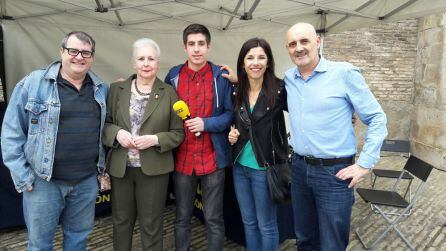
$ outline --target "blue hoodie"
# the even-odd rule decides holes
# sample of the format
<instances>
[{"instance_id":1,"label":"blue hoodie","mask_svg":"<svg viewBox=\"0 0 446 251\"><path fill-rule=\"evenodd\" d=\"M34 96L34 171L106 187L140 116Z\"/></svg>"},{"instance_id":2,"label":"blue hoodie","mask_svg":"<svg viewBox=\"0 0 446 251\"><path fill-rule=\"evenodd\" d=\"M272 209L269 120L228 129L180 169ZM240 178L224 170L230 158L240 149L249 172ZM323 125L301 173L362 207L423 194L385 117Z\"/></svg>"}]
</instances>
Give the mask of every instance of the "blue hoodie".
<instances>
[{"instance_id":1,"label":"blue hoodie","mask_svg":"<svg viewBox=\"0 0 446 251\"><path fill-rule=\"evenodd\" d=\"M219 67L210 62L209 62L211 66L213 75L213 81L212 85L213 89L213 111L211 117L203 118L204 124L204 132L211 132L211 138L214 149L216 153L217 161L217 168L223 168L231 164L231 147L228 138L229 129L233 119L232 92L232 85L227 79L221 76L222 72ZM178 86L179 75L181 68L186 64L180 64L170 69L165 79L165 83L172 85L176 90Z\"/></svg>"}]
</instances>

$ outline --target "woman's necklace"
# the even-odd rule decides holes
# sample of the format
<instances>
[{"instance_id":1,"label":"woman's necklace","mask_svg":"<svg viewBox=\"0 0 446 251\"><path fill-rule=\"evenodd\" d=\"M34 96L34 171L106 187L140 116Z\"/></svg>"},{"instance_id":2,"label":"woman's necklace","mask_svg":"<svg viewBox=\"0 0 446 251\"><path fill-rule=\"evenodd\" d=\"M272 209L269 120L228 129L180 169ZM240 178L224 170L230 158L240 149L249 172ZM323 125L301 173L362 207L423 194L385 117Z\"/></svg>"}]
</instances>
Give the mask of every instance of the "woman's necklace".
<instances>
[{"instance_id":1,"label":"woman's necklace","mask_svg":"<svg viewBox=\"0 0 446 251\"><path fill-rule=\"evenodd\" d=\"M139 90L137 84L137 79L135 79L135 89L139 95L143 96L147 96L151 94L150 90L148 93L145 93Z\"/></svg>"}]
</instances>

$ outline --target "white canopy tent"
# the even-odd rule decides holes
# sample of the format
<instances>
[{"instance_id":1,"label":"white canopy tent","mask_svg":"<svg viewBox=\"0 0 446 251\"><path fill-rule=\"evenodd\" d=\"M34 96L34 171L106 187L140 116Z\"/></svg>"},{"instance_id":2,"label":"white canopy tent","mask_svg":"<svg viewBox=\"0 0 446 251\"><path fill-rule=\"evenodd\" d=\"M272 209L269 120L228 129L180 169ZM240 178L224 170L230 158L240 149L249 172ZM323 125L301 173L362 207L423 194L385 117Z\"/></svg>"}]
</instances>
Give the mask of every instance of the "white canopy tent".
<instances>
[{"instance_id":1,"label":"white canopy tent","mask_svg":"<svg viewBox=\"0 0 446 251\"><path fill-rule=\"evenodd\" d=\"M271 43L276 61L277 73L280 77L286 69L292 66L284 47L284 36L286 31L292 24L303 21L312 23L321 33L333 33L356 28L368 26L379 23L423 16L446 11L446 0L321 0L317 1L299 0L106 0L0 0L0 14L4 40L4 52L8 95L19 80L34 69L45 66L50 62L59 58L58 52L62 36L72 30L83 30L93 35L97 42L96 59L93 68L107 83L119 77L125 77L133 72L130 61L132 42L141 37L150 37L159 43L162 51L159 77L163 78L168 69L172 66L185 61L185 55L182 49L182 31L189 23L201 23L210 28L212 36L212 47L211 60L217 63L224 63L234 66L240 46L246 39L256 36L265 38Z\"/></svg>"}]
</instances>

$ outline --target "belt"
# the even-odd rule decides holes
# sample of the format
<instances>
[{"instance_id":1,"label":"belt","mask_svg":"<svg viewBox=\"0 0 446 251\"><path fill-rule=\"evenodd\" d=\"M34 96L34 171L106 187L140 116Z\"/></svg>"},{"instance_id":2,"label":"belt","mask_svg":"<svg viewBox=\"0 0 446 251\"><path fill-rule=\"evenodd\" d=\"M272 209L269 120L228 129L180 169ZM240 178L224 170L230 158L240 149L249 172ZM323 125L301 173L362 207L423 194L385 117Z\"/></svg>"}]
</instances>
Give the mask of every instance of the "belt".
<instances>
[{"instance_id":1,"label":"belt","mask_svg":"<svg viewBox=\"0 0 446 251\"><path fill-rule=\"evenodd\" d=\"M304 160L307 164L318 166L316 165L329 166L339 164L353 164L354 162L354 156L349 157L335 158L323 159L325 158L316 158L312 156L302 156L296 153L295 152L295 156L299 158Z\"/></svg>"}]
</instances>

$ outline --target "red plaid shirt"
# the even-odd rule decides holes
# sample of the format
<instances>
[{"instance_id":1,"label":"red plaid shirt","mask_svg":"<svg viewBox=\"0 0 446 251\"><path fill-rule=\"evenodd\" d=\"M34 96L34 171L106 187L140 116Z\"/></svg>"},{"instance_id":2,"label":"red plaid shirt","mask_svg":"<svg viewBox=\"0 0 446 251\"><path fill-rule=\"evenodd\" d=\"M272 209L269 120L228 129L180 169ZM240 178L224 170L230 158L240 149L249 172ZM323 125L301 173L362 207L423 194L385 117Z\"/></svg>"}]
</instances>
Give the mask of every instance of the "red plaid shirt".
<instances>
[{"instance_id":1,"label":"red plaid shirt","mask_svg":"<svg viewBox=\"0 0 446 251\"><path fill-rule=\"evenodd\" d=\"M180 70L177 90L179 98L187 103L191 114L191 118L197 117L204 118L212 116L213 108L213 76L211 67L208 63L197 72L189 68L186 61L185 66ZM194 171L196 175L205 175L214 172L217 168L215 151L212 144L210 132L201 132L201 135L197 137L184 126L185 134L185 139L177 150L175 168L179 172L190 176Z\"/></svg>"}]
</instances>

